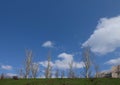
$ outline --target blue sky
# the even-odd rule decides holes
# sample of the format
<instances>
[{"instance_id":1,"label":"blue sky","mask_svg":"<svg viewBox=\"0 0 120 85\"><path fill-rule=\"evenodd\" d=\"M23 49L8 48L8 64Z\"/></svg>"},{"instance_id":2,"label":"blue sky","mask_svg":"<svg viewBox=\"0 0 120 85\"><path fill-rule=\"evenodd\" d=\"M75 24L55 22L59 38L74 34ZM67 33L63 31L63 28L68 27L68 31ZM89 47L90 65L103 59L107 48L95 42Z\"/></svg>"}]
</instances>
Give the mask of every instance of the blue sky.
<instances>
[{"instance_id":1,"label":"blue sky","mask_svg":"<svg viewBox=\"0 0 120 85\"><path fill-rule=\"evenodd\" d=\"M23 66L24 61L25 57L25 50L26 48L31 49L33 50L34 60L36 62L40 62L41 67L42 65L46 59L49 48L51 51L52 60L53 64L58 64L57 61L62 62L65 60L65 56L70 56L66 58L68 58L73 57L75 62L78 63L78 68L80 68L80 58L81 54L82 46L86 46L89 42L92 52L96 54L95 58L99 65L101 71L110 69L113 64L119 64L118 62L120 61L119 56L120 56L119 49L120 45L119 44L120 40L119 36L120 30L119 31L120 15L120 1L118 0L115 1L111 0L76 0L22 0L1 0L0 3L0 65L1 65L0 69L0 73L10 73L12 74L16 73L16 69L18 68L22 68ZM47 43L46 47L42 44L44 44ZM89 37L92 36L94 37Z\"/></svg>"}]
</instances>

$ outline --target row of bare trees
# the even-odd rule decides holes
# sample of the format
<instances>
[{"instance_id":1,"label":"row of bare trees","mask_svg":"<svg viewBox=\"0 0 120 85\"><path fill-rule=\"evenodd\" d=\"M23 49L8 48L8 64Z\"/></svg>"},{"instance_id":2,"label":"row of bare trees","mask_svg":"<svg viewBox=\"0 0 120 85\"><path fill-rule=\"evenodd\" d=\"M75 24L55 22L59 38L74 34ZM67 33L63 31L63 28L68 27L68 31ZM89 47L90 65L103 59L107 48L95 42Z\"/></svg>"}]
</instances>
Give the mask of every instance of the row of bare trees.
<instances>
[{"instance_id":1,"label":"row of bare trees","mask_svg":"<svg viewBox=\"0 0 120 85\"><path fill-rule=\"evenodd\" d=\"M28 77L36 78L38 74L39 68L39 64L38 64L34 62L33 61L33 55L32 50L26 50L26 57L24 63L24 68L22 69L23 68L19 69L19 76L22 78L30 78Z\"/></svg>"},{"instance_id":2,"label":"row of bare trees","mask_svg":"<svg viewBox=\"0 0 120 85\"><path fill-rule=\"evenodd\" d=\"M95 63L95 61L89 47L85 47L87 48L84 48L84 50L82 54L83 54L82 57L83 67L81 72L79 73L86 78L90 78L91 77L92 69L90 68L94 67L94 69L96 73L95 72L96 76L97 77L98 77L99 67L97 63ZM36 78L38 76L39 70L39 64L33 62L33 55L31 50L26 50L26 57L25 62L24 69L20 69L19 72L20 76L24 77L25 78L30 78L28 77ZM50 52L47 57L47 67L45 69L45 74L44 72L45 78L52 78L52 74L53 76L52 72L51 57ZM69 78L76 78L78 75L75 74L74 66L74 62L72 60L69 64L68 77ZM61 73L59 69L56 69L56 72L54 74L56 78L59 78L60 76L60 72L61 74L61 78L64 78L65 76L65 71L61 71Z\"/></svg>"},{"instance_id":3,"label":"row of bare trees","mask_svg":"<svg viewBox=\"0 0 120 85\"><path fill-rule=\"evenodd\" d=\"M93 77L98 78L99 77L98 72L99 74L99 66L95 59L95 57L93 53L91 51L89 46L87 47L85 47L83 51L82 60L84 64L84 66L82 72L82 73L85 78L90 78L92 73L92 71L93 69L91 68L94 68L95 76Z\"/></svg>"}]
</instances>

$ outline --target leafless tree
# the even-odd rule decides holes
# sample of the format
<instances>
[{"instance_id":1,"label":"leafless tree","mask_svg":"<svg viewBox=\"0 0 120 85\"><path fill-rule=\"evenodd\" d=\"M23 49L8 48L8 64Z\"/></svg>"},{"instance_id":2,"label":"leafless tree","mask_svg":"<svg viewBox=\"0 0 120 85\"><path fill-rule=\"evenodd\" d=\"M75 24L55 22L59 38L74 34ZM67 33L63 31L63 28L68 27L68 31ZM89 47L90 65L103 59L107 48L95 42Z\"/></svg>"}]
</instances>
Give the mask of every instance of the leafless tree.
<instances>
[{"instance_id":1,"label":"leafless tree","mask_svg":"<svg viewBox=\"0 0 120 85\"><path fill-rule=\"evenodd\" d=\"M23 69L21 68L22 69L18 69L18 73L20 78L25 78L25 73Z\"/></svg>"},{"instance_id":2,"label":"leafless tree","mask_svg":"<svg viewBox=\"0 0 120 85\"><path fill-rule=\"evenodd\" d=\"M47 66L45 70L45 78L51 78L52 76L52 70L51 61L51 57L49 52L47 59Z\"/></svg>"},{"instance_id":3,"label":"leafless tree","mask_svg":"<svg viewBox=\"0 0 120 85\"><path fill-rule=\"evenodd\" d=\"M36 78L38 74L39 68L39 64L35 63L32 63L31 68L32 78Z\"/></svg>"},{"instance_id":4,"label":"leafless tree","mask_svg":"<svg viewBox=\"0 0 120 85\"><path fill-rule=\"evenodd\" d=\"M57 78L59 78L59 69L56 69L55 76Z\"/></svg>"},{"instance_id":5,"label":"leafless tree","mask_svg":"<svg viewBox=\"0 0 120 85\"><path fill-rule=\"evenodd\" d=\"M25 78L28 78L30 74L32 61L32 50L28 51L30 50L26 50L26 54L25 65Z\"/></svg>"},{"instance_id":6,"label":"leafless tree","mask_svg":"<svg viewBox=\"0 0 120 85\"><path fill-rule=\"evenodd\" d=\"M74 62L72 60L69 64L69 68L68 72L69 70L68 74L68 78L75 78L74 65L73 67Z\"/></svg>"},{"instance_id":7,"label":"leafless tree","mask_svg":"<svg viewBox=\"0 0 120 85\"><path fill-rule=\"evenodd\" d=\"M64 78L65 76L65 71L63 71L65 70L61 71L61 78Z\"/></svg>"},{"instance_id":8,"label":"leafless tree","mask_svg":"<svg viewBox=\"0 0 120 85\"><path fill-rule=\"evenodd\" d=\"M90 56L91 54L90 60L91 58L91 63L95 71L95 78L99 78L99 69L100 69L99 65L96 60L96 57L91 51Z\"/></svg>"},{"instance_id":9,"label":"leafless tree","mask_svg":"<svg viewBox=\"0 0 120 85\"><path fill-rule=\"evenodd\" d=\"M95 71L95 77L98 78L99 78L99 65L97 63L93 63Z\"/></svg>"},{"instance_id":10,"label":"leafless tree","mask_svg":"<svg viewBox=\"0 0 120 85\"><path fill-rule=\"evenodd\" d=\"M83 53L82 60L84 64L84 66L82 74L83 74L85 78L90 78L91 72L91 64L92 66L91 58L91 54L90 47L85 47Z\"/></svg>"}]
</instances>

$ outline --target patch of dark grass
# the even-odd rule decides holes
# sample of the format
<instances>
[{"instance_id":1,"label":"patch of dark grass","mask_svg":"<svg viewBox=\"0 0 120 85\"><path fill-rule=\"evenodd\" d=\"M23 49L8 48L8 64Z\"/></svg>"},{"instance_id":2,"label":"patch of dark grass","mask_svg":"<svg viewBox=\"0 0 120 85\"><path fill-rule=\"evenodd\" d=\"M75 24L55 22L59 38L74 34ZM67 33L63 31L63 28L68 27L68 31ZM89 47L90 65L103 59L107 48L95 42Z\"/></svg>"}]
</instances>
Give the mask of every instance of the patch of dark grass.
<instances>
[{"instance_id":1,"label":"patch of dark grass","mask_svg":"<svg viewBox=\"0 0 120 85\"><path fill-rule=\"evenodd\" d=\"M6 79L0 80L0 85L120 85L120 80L119 79L109 78L94 78L86 79L82 78L78 79L77 78L75 79L20 79L16 81L17 80L11 79Z\"/></svg>"}]
</instances>

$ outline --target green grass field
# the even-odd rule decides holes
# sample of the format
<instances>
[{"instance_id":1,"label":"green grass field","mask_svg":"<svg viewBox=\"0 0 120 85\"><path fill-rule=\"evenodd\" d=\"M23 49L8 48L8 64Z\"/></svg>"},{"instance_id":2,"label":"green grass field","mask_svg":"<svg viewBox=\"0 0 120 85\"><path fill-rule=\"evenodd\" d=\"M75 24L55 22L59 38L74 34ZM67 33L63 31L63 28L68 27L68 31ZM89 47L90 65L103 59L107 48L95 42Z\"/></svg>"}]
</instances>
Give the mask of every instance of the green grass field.
<instances>
[{"instance_id":1,"label":"green grass field","mask_svg":"<svg viewBox=\"0 0 120 85\"><path fill-rule=\"evenodd\" d=\"M0 85L120 85L120 79L109 79L105 78L103 79L22 79L18 80L8 79L0 80Z\"/></svg>"}]
</instances>

